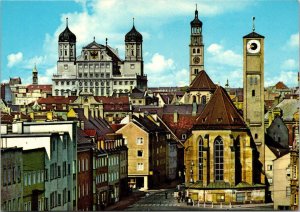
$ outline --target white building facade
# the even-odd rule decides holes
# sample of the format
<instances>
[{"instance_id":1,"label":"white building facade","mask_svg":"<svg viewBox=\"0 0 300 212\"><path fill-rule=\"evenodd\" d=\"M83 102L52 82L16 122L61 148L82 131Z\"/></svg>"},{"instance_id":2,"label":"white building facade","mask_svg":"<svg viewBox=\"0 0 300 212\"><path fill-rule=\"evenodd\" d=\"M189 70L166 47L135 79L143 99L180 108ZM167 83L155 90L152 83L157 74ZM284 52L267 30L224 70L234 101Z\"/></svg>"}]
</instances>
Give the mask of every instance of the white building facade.
<instances>
[{"instance_id":1,"label":"white building facade","mask_svg":"<svg viewBox=\"0 0 300 212\"><path fill-rule=\"evenodd\" d=\"M1 132L1 148L18 147L22 147L23 150L34 149L44 147L46 151L45 162L45 171L44 175L45 185L45 195L44 210L50 210L71 211L77 209L77 199L76 195L77 175L76 167L77 159L77 149L76 126L76 122L70 121L59 121L55 122L19 122L13 123L12 129L13 133L11 134L4 134L5 130Z\"/></svg>"},{"instance_id":2,"label":"white building facade","mask_svg":"<svg viewBox=\"0 0 300 212\"><path fill-rule=\"evenodd\" d=\"M107 45L107 39L105 45L98 44L95 40L83 48L80 55L76 58L76 36L70 30L67 25L65 30L59 35L58 44L58 51L57 74L53 75L52 82L53 85L52 90L52 96L77 95L82 92L91 93L95 96L110 96L117 93L128 93L135 87L144 91L147 87L147 77L144 73L143 67L142 46L143 39L141 34L136 30L134 24L130 32L127 33L125 37L125 60L123 60L119 57L118 50Z\"/></svg>"}]
</instances>

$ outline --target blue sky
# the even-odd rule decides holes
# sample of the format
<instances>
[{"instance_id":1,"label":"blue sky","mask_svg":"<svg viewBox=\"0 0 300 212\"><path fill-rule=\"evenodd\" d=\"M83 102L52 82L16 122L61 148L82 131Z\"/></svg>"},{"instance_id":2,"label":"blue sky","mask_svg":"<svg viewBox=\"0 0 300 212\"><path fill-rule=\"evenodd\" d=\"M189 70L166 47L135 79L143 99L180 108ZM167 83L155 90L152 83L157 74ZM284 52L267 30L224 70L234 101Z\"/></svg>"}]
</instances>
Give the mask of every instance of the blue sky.
<instances>
[{"instance_id":1,"label":"blue sky","mask_svg":"<svg viewBox=\"0 0 300 212\"><path fill-rule=\"evenodd\" d=\"M142 34L144 39L143 48L145 71L148 77L148 86L181 86L188 85L189 79L189 57L190 21L194 19L195 4L198 4L199 17L203 24L203 36L205 47L205 70L214 82L224 86L228 78L231 87L242 87L242 37L252 31L252 16L256 17L255 24L257 33L265 36L265 86L274 85L277 81L282 81L289 86L297 86L297 72L299 68L299 45L298 12L299 2L290 0L280 1L276 0L254 1L246 0L242 1L232 0L223 1L219 0L212 1L164 0L153 1L149 0L112 0L90 1L81 0L69 1L7 1L1 1L1 82L6 81L11 77L20 76L24 83L31 83L31 70L36 62L39 73L40 83L51 83L51 75L56 72L58 34L65 28L65 18L69 17L69 27L77 37L77 55L81 52L81 47L93 41L94 35L97 42L104 44L107 36L109 45L119 50L120 56L124 59L124 36L132 28L132 17L135 17L135 26Z\"/></svg>"}]
</instances>

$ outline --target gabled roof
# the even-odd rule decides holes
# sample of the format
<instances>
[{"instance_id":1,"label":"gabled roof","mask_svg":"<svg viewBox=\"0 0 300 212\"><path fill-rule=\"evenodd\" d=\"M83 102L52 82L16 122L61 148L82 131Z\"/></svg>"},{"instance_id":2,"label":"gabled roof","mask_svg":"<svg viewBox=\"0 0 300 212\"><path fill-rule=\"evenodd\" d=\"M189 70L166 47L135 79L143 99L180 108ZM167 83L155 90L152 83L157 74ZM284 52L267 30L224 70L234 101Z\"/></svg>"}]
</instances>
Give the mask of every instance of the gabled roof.
<instances>
[{"instance_id":1,"label":"gabled roof","mask_svg":"<svg viewBox=\"0 0 300 212\"><path fill-rule=\"evenodd\" d=\"M103 103L104 111L129 111L130 109L129 98L128 96L118 97L110 97L100 96L96 96L94 97L97 102Z\"/></svg>"},{"instance_id":2,"label":"gabled roof","mask_svg":"<svg viewBox=\"0 0 300 212\"><path fill-rule=\"evenodd\" d=\"M218 86L216 90L211 99L205 107L203 111L197 119L195 124L194 129L208 129L212 130L225 129L235 129L246 128L246 124L244 122L242 117L232 102L225 89L220 86Z\"/></svg>"},{"instance_id":3,"label":"gabled roof","mask_svg":"<svg viewBox=\"0 0 300 212\"><path fill-rule=\"evenodd\" d=\"M244 36L243 38L263 38L265 37L261 35L253 31L253 32L250 33Z\"/></svg>"},{"instance_id":4,"label":"gabled roof","mask_svg":"<svg viewBox=\"0 0 300 212\"><path fill-rule=\"evenodd\" d=\"M280 82L276 83L274 87L277 89L288 89L288 88L282 81L278 81Z\"/></svg>"},{"instance_id":5,"label":"gabled roof","mask_svg":"<svg viewBox=\"0 0 300 212\"><path fill-rule=\"evenodd\" d=\"M199 72L199 73L194 79L191 83L191 84L188 90L194 91L193 90L197 91L201 90L202 91L214 91L216 89L216 85L215 85L207 74L207 73L203 70Z\"/></svg>"}]
</instances>

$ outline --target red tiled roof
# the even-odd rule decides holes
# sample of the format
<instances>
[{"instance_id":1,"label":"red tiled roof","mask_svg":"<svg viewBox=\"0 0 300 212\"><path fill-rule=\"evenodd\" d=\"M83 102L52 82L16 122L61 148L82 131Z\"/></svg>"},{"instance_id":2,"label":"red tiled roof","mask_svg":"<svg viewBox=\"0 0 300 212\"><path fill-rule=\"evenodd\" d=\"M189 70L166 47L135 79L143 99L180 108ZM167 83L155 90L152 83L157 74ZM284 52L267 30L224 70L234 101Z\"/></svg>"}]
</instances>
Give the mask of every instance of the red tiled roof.
<instances>
[{"instance_id":1,"label":"red tiled roof","mask_svg":"<svg viewBox=\"0 0 300 212\"><path fill-rule=\"evenodd\" d=\"M279 81L275 86L276 89L288 89L288 87L281 81Z\"/></svg>"},{"instance_id":2,"label":"red tiled roof","mask_svg":"<svg viewBox=\"0 0 300 212\"><path fill-rule=\"evenodd\" d=\"M165 123L173 132L177 137L177 138L181 139L183 133L184 134L188 134L188 133L192 128L196 120L197 116L193 116L190 114L178 114L178 119L176 123L174 121L174 114L163 114L162 117L162 119Z\"/></svg>"},{"instance_id":3,"label":"red tiled roof","mask_svg":"<svg viewBox=\"0 0 300 212\"><path fill-rule=\"evenodd\" d=\"M28 92L32 92L34 90L41 90L42 92L51 93L52 93L52 85L29 85L27 86Z\"/></svg>"},{"instance_id":4,"label":"red tiled roof","mask_svg":"<svg viewBox=\"0 0 300 212\"><path fill-rule=\"evenodd\" d=\"M46 98L40 98L36 101L40 104L68 104L73 102L78 98L75 96L71 96L67 97L61 96L50 96Z\"/></svg>"},{"instance_id":5,"label":"red tiled roof","mask_svg":"<svg viewBox=\"0 0 300 212\"><path fill-rule=\"evenodd\" d=\"M128 96L114 97L96 96L94 97L97 102L101 102L103 103L104 111L129 111L130 109L129 102L129 98Z\"/></svg>"},{"instance_id":6,"label":"red tiled roof","mask_svg":"<svg viewBox=\"0 0 300 212\"><path fill-rule=\"evenodd\" d=\"M95 129L86 129L85 128L84 133L91 137L95 137L97 133Z\"/></svg>"},{"instance_id":7,"label":"red tiled roof","mask_svg":"<svg viewBox=\"0 0 300 212\"><path fill-rule=\"evenodd\" d=\"M266 110L267 109L268 109L272 107L275 100L264 100Z\"/></svg>"},{"instance_id":8,"label":"red tiled roof","mask_svg":"<svg viewBox=\"0 0 300 212\"><path fill-rule=\"evenodd\" d=\"M13 116L8 114L1 113L1 123L4 124L8 124L13 122Z\"/></svg>"},{"instance_id":9,"label":"red tiled roof","mask_svg":"<svg viewBox=\"0 0 300 212\"><path fill-rule=\"evenodd\" d=\"M219 129L235 129L246 128L245 124L242 117L232 102L225 89L220 86L218 86L214 94L211 99L205 107L203 111L197 119L196 122L195 129L212 129L210 130Z\"/></svg>"},{"instance_id":10,"label":"red tiled roof","mask_svg":"<svg viewBox=\"0 0 300 212\"><path fill-rule=\"evenodd\" d=\"M110 125L111 127L114 131L115 132L124 126L126 125L124 124L112 124Z\"/></svg>"},{"instance_id":11,"label":"red tiled roof","mask_svg":"<svg viewBox=\"0 0 300 212\"><path fill-rule=\"evenodd\" d=\"M213 91L217 88L215 84L214 84L210 78L204 70L202 70L194 79L191 83L189 90L196 90L196 91L200 90L204 90Z\"/></svg>"}]
</instances>

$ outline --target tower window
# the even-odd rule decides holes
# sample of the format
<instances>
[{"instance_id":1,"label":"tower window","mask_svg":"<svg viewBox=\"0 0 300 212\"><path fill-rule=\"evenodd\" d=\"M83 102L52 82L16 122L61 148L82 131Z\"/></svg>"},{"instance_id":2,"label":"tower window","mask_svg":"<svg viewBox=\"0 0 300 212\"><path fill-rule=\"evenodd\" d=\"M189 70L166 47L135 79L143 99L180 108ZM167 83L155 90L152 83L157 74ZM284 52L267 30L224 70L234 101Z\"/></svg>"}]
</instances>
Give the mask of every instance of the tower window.
<instances>
[{"instance_id":1,"label":"tower window","mask_svg":"<svg viewBox=\"0 0 300 212\"><path fill-rule=\"evenodd\" d=\"M258 134L256 133L255 135L255 139L258 139Z\"/></svg>"},{"instance_id":2,"label":"tower window","mask_svg":"<svg viewBox=\"0 0 300 212\"><path fill-rule=\"evenodd\" d=\"M252 90L252 97L256 96L255 95L255 90Z\"/></svg>"},{"instance_id":3,"label":"tower window","mask_svg":"<svg viewBox=\"0 0 300 212\"><path fill-rule=\"evenodd\" d=\"M253 79L254 78L250 77L250 85L254 84L253 83Z\"/></svg>"},{"instance_id":4,"label":"tower window","mask_svg":"<svg viewBox=\"0 0 300 212\"><path fill-rule=\"evenodd\" d=\"M197 52L198 53L200 53L200 49L198 47Z\"/></svg>"},{"instance_id":5,"label":"tower window","mask_svg":"<svg viewBox=\"0 0 300 212\"><path fill-rule=\"evenodd\" d=\"M60 56L62 56L62 50L60 50Z\"/></svg>"},{"instance_id":6,"label":"tower window","mask_svg":"<svg viewBox=\"0 0 300 212\"><path fill-rule=\"evenodd\" d=\"M193 53L196 53L196 51L197 50L193 49Z\"/></svg>"},{"instance_id":7,"label":"tower window","mask_svg":"<svg viewBox=\"0 0 300 212\"><path fill-rule=\"evenodd\" d=\"M131 55L134 56L134 50L131 50Z\"/></svg>"},{"instance_id":8,"label":"tower window","mask_svg":"<svg viewBox=\"0 0 300 212\"><path fill-rule=\"evenodd\" d=\"M196 74L198 74L198 69L195 69L194 72Z\"/></svg>"}]
</instances>

